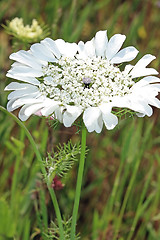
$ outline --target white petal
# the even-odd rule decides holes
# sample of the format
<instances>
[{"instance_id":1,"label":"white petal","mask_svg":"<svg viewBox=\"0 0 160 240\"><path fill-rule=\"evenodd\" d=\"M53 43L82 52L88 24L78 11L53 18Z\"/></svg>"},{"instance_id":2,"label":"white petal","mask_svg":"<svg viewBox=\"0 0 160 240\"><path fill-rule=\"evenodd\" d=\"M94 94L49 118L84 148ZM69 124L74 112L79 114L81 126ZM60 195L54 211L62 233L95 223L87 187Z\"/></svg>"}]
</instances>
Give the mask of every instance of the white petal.
<instances>
[{"instance_id":1,"label":"white petal","mask_svg":"<svg viewBox=\"0 0 160 240\"><path fill-rule=\"evenodd\" d=\"M148 100L148 104L149 104L158 108L160 108L160 100L157 98L149 98Z\"/></svg>"},{"instance_id":2,"label":"white petal","mask_svg":"<svg viewBox=\"0 0 160 240\"><path fill-rule=\"evenodd\" d=\"M59 39L55 40L55 42L56 46L61 54L64 53L66 46L66 44L64 40L62 39Z\"/></svg>"},{"instance_id":3,"label":"white petal","mask_svg":"<svg viewBox=\"0 0 160 240\"><path fill-rule=\"evenodd\" d=\"M130 72L130 74L132 77L133 78L141 77L151 75L155 75L159 74L155 69L151 68L146 68L136 67L136 69L132 68L134 69Z\"/></svg>"},{"instance_id":4,"label":"white petal","mask_svg":"<svg viewBox=\"0 0 160 240\"><path fill-rule=\"evenodd\" d=\"M26 108L25 107L24 114L24 115L28 116L28 117L32 115L34 113L41 109L43 107L44 103L35 103L37 104L33 104L29 106Z\"/></svg>"},{"instance_id":5,"label":"white petal","mask_svg":"<svg viewBox=\"0 0 160 240\"><path fill-rule=\"evenodd\" d=\"M128 62L132 60L137 56L138 52L138 50L134 47L130 46L132 47L127 47L121 50L111 59L111 63L116 64L124 62Z\"/></svg>"},{"instance_id":6,"label":"white petal","mask_svg":"<svg viewBox=\"0 0 160 240\"><path fill-rule=\"evenodd\" d=\"M43 75L43 72L39 70L37 70L27 66L25 66L21 65L23 66L18 66L11 68L8 72L8 74L15 75L23 76L28 77L39 77Z\"/></svg>"},{"instance_id":7,"label":"white petal","mask_svg":"<svg viewBox=\"0 0 160 240\"><path fill-rule=\"evenodd\" d=\"M144 68L145 67L152 61L155 59L156 59L156 57L150 54L147 54L145 55L136 63L135 68L138 66L140 66Z\"/></svg>"},{"instance_id":8,"label":"white petal","mask_svg":"<svg viewBox=\"0 0 160 240\"><path fill-rule=\"evenodd\" d=\"M79 58L83 58L81 59L86 58L87 58L87 53L85 51L85 45L83 41L80 41L78 44L78 50L77 50L79 54L76 56Z\"/></svg>"},{"instance_id":9,"label":"white petal","mask_svg":"<svg viewBox=\"0 0 160 240\"><path fill-rule=\"evenodd\" d=\"M6 86L4 90L6 91L7 90L14 90L25 89L31 86L30 84L19 83L15 82L11 82L10 84Z\"/></svg>"},{"instance_id":10,"label":"white petal","mask_svg":"<svg viewBox=\"0 0 160 240\"><path fill-rule=\"evenodd\" d=\"M160 92L160 84L150 84L149 87L151 89L154 91ZM147 87L146 85L145 87Z\"/></svg>"},{"instance_id":11,"label":"white petal","mask_svg":"<svg viewBox=\"0 0 160 240\"><path fill-rule=\"evenodd\" d=\"M29 104L42 103L44 102L44 98L43 97L41 98L35 98L34 96L32 97L29 96L31 95L27 96L26 96L19 98L16 100L15 101L12 106L12 107L21 106L25 104Z\"/></svg>"},{"instance_id":12,"label":"white petal","mask_svg":"<svg viewBox=\"0 0 160 240\"><path fill-rule=\"evenodd\" d=\"M78 44L78 52L80 52L84 50L84 45L85 45L83 41L79 41Z\"/></svg>"},{"instance_id":13,"label":"white petal","mask_svg":"<svg viewBox=\"0 0 160 240\"><path fill-rule=\"evenodd\" d=\"M39 92L38 88L37 88L34 86L29 86L31 87L21 90L16 90L12 92L8 95L8 100L12 99L13 98L18 98L23 96L33 94L31 93L38 94Z\"/></svg>"},{"instance_id":14,"label":"white petal","mask_svg":"<svg viewBox=\"0 0 160 240\"><path fill-rule=\"evenodd\" d=\"M106 104L103 104L99 106L100 109L102 113L102 117L105 125L108 130L110 130L114 128L118 123L118 119L115 115L111 113L112 108L112 104L110 103Z\"/></svg>"},{"instance_id":15,"label":"white petal","mask_svg":"<svg viewBox=\"0 0 160 240\"><path fill-rule=\"evenodd\" d=\"M84 46L84 49L86 56L91 57L95 56L95 52L94 39L90 40L92 41L87 41Z\"/></svg>"},{"instance_id":16,"label":"white petal","mask_svg":"<svg viewBox=\"0 0 160 240\"><path fill-rule=\"evenodd\" d=\"M153 114L153 109L146 103L146 101L142 101L140 102L141 105L145 109L142 111L142 113L145 113L149 117ZM141 111L140 112L141 112Z\"/></svg>"},{"instance_id":17,"label":"white petal","mask_svg":"<svg viewBox=\"0 0 160 240\"><path fill-rule=\"evenodd\" d=\"M51 101L49 106L45 106L41 111L41 114L44 116L48 116L52 114L59 106L59 102L55 101Z\"/></svg>"},{"instance_id":18,"label":"white petal","mask_svg":"<svg viewBox=\"0 0 160 240\"><path fill-rule=\"evenodd\" d=\"M61 39L57 39L56 41L55 39L55 43L58 49L63 56L70 57L74 57L77 51L78 51L78 47L76 43L71 43L65 42L65 41Z\"/></svg>"},{"instance_id":19,"label":"white petal","mask_svg":"<svg viewBox=\"0 0 160 240\"><path fill-rule=\"evenodd\" d=\"M145 98L142 98L142 96L139 96L139 98L135 95L134 97L134 94L130 94L130 96L128 96L130 103L129 109L134 110L136 112L142 113L150 117L151 116L153 112L152 108L148 105L148 103Z\"/></svg>"},{"instance_id":20,"label":"white petal","mask_svg":"<svg viewBox=\"0 0 160 240\"><path fill-rule=\"evenodd\" d=\"M130 64L129 64L125 66L124 72L127 73L128 73L132 70L134 66Z\"/></svg>"},{"instance_id":21,"label":"white petal","mask_svg":"<svg viewBox=\"0 0 160 240\"><path fill-rule=\"evenodd\" d=\"M55 57L52 53L53 52L48 51L50 50L42 44L38 43L36 43L32 45L30 49L32 53L35 57L44 61L52 62L56 62L57 61Z\"/></svg>"},{"instance_id":22,"label":"white petal","mask_svg":"<svg viewBox=\"0 0 160 240\"><path fill-rule=\"evenodd\" d=\"M63 122L65 127L70 127L73 123L80 115L82 113L82 109L80 107L72 106L67 106L67 110L64 112L63 117Z\"/></svg>"},{"instance_id":23,"label":"white petal","mask_svg":"<svg viewBox=\"0 0 160 240\"><path fill-rule=\"evenodd\" d=\"M125 108L129 108L130 106L129 96L125 96L123 97L114 97L112 101L112 106L115 107Z\"/></svg>"},{"instance_id":24,"label":"white petal","mask_svg":"<svg viewBox=\"0 0 160 240\"><path fill-rule=\"evenodd\" d=\"M112 106L115 107L128 108L136 112L143 113L144 115L151 116L152 114L152 109L148 104L148 103L144 97L143 99L143 95L133 94L135 93L131 94L130 94L123 97L116 97L113 99Z\"/></svg>"},{"instance_id":25,"label":"white petal","mask_svg":"<svg viewBox=\"0 0 160 240\"><path fill-rule=\"evenodd\" d=\"M40 42L50 49L51 52L55 55L58 60L61 56L60 52L57 47L55 41L49 38L46 38Z\"/></svg>"},{"instance_id":26,"label":"white petal","mask_svg":"<svg viewBox=\"0 0 160 240\"><path fill-rule=\"evenodd\" d=\"M25 114L24 112L27 107L31 105L24 105L20 110L18 116L22 121L25 121L30 117L26 115Z\"/></svg>"},{"instance_id":27,"label":"white petal","mask_svg":"<svg viewBox=\"0 0 160 240\"><path fill-rule=\"evenodd\" d=\"M147 76L149 77L144 77L141 81L143 80L144 82L149 83L156 83L160 82L160 78L153 76ZM140 81L139 80L139 82L140 82Z\"/></svg>"},{"instance_id":28,"label":"white petal","mask_svg":"<svg viewBox=\"0 0 160 240\"><path fill-rule=\"evenodd\" d=\"M88 108L84 111L83 118L84 123L89 133L90 132L97 131L95 132L100 133L102 130L103 125L102 116L100 109L97 107L90 107Z\"/></svg>"},{"instance_id":29,"label":"white petal","mask_svg":"<svg viewBox=\"0 0 160 240\"><path fill-rule=\"evenodd\" d=\"M147 76L149 77L145 77L139 81L135 83L131 89L136 90L151 83L155 83L158 82L156 83L160 82L160 79L154 76Z\"/></svg>"},{"instance_id":30,"label":"white petal","mask_svg":"<svg viewBox=\"0 0 160 240\"><path fill-rule=\"evenodd\" d=\"M77 48L77 50L79 54L77 54L77 58L80 59L84 59L88 57L94 57L95 55L95 48L94 39L90 40L92 41L88 41L85 43L82 41L79 42Z\"/></svg>"},{"instance_id":31,"label":"white petal","mask_svg":"<svg viewBox=\"0 0 160 240\"><path fill-rule=\"evenodd\" d=\"M105 125L108 130L110 130L114 128L118 123L118 119L117 116L116 116L110 112L111 113L102 114L102 117Z\"/></svg>"},{"instance_id":32,"label":"white petal","mask_svg":"<svg viewBox=\"0 0 160 240\"><path fill-rule=\"evenodd\" d=\"M67 57L74 57L76 55L78 48L78 47L76 43L66 43L66 48L64 49L62 54Z\"/></svg>"},{"instance_id":33,"label":"white petal","mask_svg":"<svg viewBox=\"0 0 160 240\"><path fill-rule=\"evenodd\" d=\"M154 69L152 68L146 68L146 67L149 63L155 59L155 56L151 55L152 54L148 54L144 56L139 60L130 73L133 78L144 76L151 75L155 75L159 73Z\"/></svg>"},{"instance_id":34,"label":"white petal","mask_svg":"<svg viewBox=\"0 0 160 240\"><path fill-rule=\"evenodd\" d=\"M15 53L13 53L10 55L10 59L17 61L20 63L27 65L35 69L41 70L42 68L41 64L39 63L35 57L28 52L23 50L21 50Z\"/></svg>"},{"instance_id":35,"label":"white petal","mask_svg":"<svg viewBox=\"0 0 160 240\"><path fill-rule=\"evenodd\" d=\"M145 117L145 114L143 113L137 113L135 114L139 117Z\"/></svg>"},{"instance_id":36,"label":"white petal","mask_svg":"<svg viewBox=\"0 0 160 240\"><path fill-rule=\"evenodd\" d=\"M132 93L134 97L135 95L135 98L146 99L146 102L148 102L150 98L155 98L158 94L160 91L160 84L149 84L133 90Z\"/></svg>"},{"instance_id":37,"label":"white petal","mask_svg":"<svg viewBox=\"0 0 160 240\"><path fill-rule=\"evenodd\" d=\"M29 105L31 104L25 105L20 109L18 116L19 116L19 117L22 121L26 121L30 116L30 115L35 113L39 110L40 110L43 105L42 102L41 104Z\"/></svg>"},{"instance_id":38,"label":"white petal","mask_svg":"<svg viewBox=\"0 0 160 240\"><path fill-rule=\"evenodd\" d=\"M108 43L107 47L106 48L106 57L108 60L112 59L115 55L120 49L122 45L126 38L126 36L124 35L118 34L114 34L116 35L112 36Z\"/></svg>"},{"instance_id":39,"label":"white petal","mask_svg":"<svg viewBox=\"0 0 160 240\"><path fill-rule=\"evenodd\" d=\"M105 56L105 52L108 42L107 34L107 30L103 31L98 31L95 36L95 44L96 54L97 56L101 56L103 57Z\"/></svg>"},{"instance_id":40,"label":"white petal","mask_svg":"<svg viewBox=\"0 0 160 240\"><path fill-rule=\"evenodd\" d=\"M43 66L48 66L48 61L47 60L43 60L39 58L36 58L36 62L37 61ZM28 52L32 55L34 56L32 51L30 49L26 52ZM41 45L43 45L42 43Z\"/></svg>"},{"instance_id":41,"label":"white petal","mask_svg":"<svg viewBox=\"0 0 160 240\"><path fill-rule=\"evenodd\" d=\"M103 114L106 114L111 112L112 108L112 103L108 103L106 104L101 104L99 107L99 108Z\"/></svg>"},{"instance_id":42,"label":"white petal","mask_svg":"<svg viewBox=\"0 0 160 240\"><path fill-rule=\"evenodd\" d=\"M11 64L12 69L13 67L22 66L26 66L26 65L19 62L15 62Z\"/></svg>"},{"instance_id":43,"label":"white petal","mask_svg":"<svg viewBox=\"0 0 160 240\"><path fill-rule=\"evenodd\" d=\"M39 85L40 83L36 78L32 77L28 77L21 75L8 73L5 75L10 78L11 78L25 82L30 83L34 85Z\"/></svg>"},{"instance_id":44,"label":"white petal","mask_svg":"<svg viewBox=\"0 0 160 240\"><path fill-rule=\"evenodd\" d=\"M18 103L15 107L14 104L15 100L16 101L15 97L14 99L9 100L7 104L7 109L9 112L13 111L21 106L21 104L18 105Z\"/></svg>"},{"instance_id":45,"label":"white petal","mask_svg":"<svg viewBox=\"0 0 160 240\"><path fill-rule=\"evenodd\" d=\"M9 100L7 104L7 109L8 111L12 111L20 107L25 104L30 104L43 102L43 98L41 99L42 98L36 99L37 94L36 96L35 93L32 93L26 96L23 96L19 98L16 98L16 97Z\"/></svg>"},{"instance_id":46,"label":"white petal","mask_svg":"<svg viewBox=\"0 0 160 240\"><path fill-rule=\"evenodd\" d=\"M58 108L57 108L54 113L55 113L56 120L57 119L58 119L60 123L61 122L62 124L63 120L63 115L64 107L62 106Z\"/></svg>"}]
</instances>

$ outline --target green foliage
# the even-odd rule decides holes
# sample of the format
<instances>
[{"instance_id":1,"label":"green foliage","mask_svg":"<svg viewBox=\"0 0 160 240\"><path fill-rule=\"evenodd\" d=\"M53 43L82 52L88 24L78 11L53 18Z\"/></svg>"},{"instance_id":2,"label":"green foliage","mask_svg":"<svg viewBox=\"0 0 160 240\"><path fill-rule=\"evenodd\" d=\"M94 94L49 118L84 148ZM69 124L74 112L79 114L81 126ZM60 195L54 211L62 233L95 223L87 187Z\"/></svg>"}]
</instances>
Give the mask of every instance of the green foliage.
<instances>
[{"instance_id":1,"label":"green foliage","mask_svg":"<svg viewBox=\"0 0 160 240\"><path fill-rule=\"evenodd\" d=\"M77 155L80 154L81 149L80 144L72 144L71 140L70 139L66 145L64 142L63 147L60 143L57 147L57 151L55 152L54 150L52 153L48 153L48 155L46 159L44 161L44 165L46 168L48 172L48 176L46 176L49 180L49 182L52 182L53 178L57 175L63 178L72 167L75 161L77 161Z\"/></svg>"},{"instance_id":2,"label":"green foliage","mask_svg":"<svg viewBox=\"0 0 160 240\"><path fill-rule=\"evenodd\" d=\"M46 238L49 240L57 240L55 239L59 240L59 228L56 222L51 222L51 225L49 229L48 230L48 234L45 233L44 235L48 237ZM69 218L68 220L64 218L63 223L65 236L65 240L70 240L71 223L72 218ZM75 237L75 240L77 240L81 239L79 234L78 233Z\"/></svg>"},{"instance_id":3,"label":"green foliage","mask_svg":"<svg viewBox=\"0 0 160 240\"><path fill-rule=\"evenodd\" d=\"M57 119L53 119L49 118L48 120L49 126L55 130L57 129L60 123Z\"/></svg>"},{"instance_id":4,"label":"green foliage","mask_svg":"<svg viewBox=\"0 0 160 240\"><path fill-rule=\"evenodd\" d=\"M13 237L15 233L16 224L15 223L13 220L13 216L12 211L9 207L7 202L5 200L1 199L0 200L0 240L2 236L3 237Z\"/></svg>"},{"instance_id":5,"label":"green foliage","mask_svg":"<svg viewBox=\"0 0 160 240\"><path fill-rule=\"evenodd\" d=\"M129 109L125 108L121 109L122 108L113 108L112 113L116 115L117 115L117 116L121 121L122 118L126 119L130 117L133 117L137 114L135 112Z\"/></svg>"}]
</instances>

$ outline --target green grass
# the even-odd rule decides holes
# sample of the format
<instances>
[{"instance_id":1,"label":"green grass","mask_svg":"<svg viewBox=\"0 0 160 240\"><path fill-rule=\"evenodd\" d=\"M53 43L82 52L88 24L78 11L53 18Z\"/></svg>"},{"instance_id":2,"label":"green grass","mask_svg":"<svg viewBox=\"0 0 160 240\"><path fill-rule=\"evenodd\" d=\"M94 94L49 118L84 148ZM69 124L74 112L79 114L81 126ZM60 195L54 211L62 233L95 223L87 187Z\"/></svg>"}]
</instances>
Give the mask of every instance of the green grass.
<instances>
[{"instance_id":1,"label":"green grass","mask_svg":"<svg viewBox=\"0 0 160 240\"><path fill-rule=\"evenodd\" d=\"M160 234L160 130L159 111L155 110L153 117L143 119L134 117L121 121L117 128L111 131L104 129L101 134L87 134L87 144L89 151L87 157L77 227L82 240L160 240ZM124 46L134 45L140 52L137 59L149 52L158 58L150 65L159 71L160 61L160 34L159 25L160 19L158 1L138 0L128 1L109 0L89 1L67 0L43 1L30 0L24 1L0 0L0 21L4 24L6 20L10 20L17 16L23 18L26 24L30 24L34 17L49 26L52 39L62 38L69 42L82 40L86 41L92 38L97 30L107 29L109 37L116 33L121 33L127 36ZM50 196L45 183L34 151L23 129L17 125L13 118L1 111L0 116L0 240L13 240L48 239L44 233L50 225L51 221L55 221L55 215ZM56 129L52 128L46 119L33 116L24 124L32 135L41 154L45 159L47 152L52 152L58 143L62 144L71 138L73 142L78 142L80 138L75 127L65 129L61 124ZM77 169L77 163L62 181L64 185L63 189L55 191L62 214L67 220L71 216L74 198ZM0 104L5 107L7 102L7 95L3 90L9 81L5 75L11 63L8 58L12 50L11 39L1 27L0 32Z\"/></svg>"}]
</instances>

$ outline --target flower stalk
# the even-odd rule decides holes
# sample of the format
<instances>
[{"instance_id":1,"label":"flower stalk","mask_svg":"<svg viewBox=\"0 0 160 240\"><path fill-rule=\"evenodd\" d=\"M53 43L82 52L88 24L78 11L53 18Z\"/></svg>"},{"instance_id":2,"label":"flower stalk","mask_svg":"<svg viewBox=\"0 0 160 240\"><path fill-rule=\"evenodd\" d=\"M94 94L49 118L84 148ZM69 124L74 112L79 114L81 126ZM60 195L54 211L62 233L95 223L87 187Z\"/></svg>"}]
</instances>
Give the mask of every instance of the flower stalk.
<instances>
[{"instance_id":1,"label":"flower stalk","mask_svg":"<svg viewBox=\"0 0 160 240\"><path fill-rule=\"evenodd\" d=\"M86 145L86 138L87 132L86 128L84 124L82 124L82 128L81 145L81 152L79 166L77 180L77 182L75 196L74 204L72 217L71 232L71 240L73 240L75 239L76 231L76 226L78 211L80 199L81 189L83 176L84 168L85 159Z\"/></svg>"}]
</instances>

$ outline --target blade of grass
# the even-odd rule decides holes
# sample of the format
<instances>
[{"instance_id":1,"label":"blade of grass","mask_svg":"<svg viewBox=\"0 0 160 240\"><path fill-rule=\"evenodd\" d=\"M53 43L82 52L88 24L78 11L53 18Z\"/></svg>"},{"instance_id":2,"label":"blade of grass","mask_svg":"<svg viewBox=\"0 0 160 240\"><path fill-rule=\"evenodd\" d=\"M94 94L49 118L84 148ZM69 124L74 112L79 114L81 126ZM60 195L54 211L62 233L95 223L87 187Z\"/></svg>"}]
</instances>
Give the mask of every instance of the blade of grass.
<instances>
[{"instance_id":1,"label":"blade of grass","mask_svg":"<svg viewBox=\"0 0 160 240\"><path fill-rule=\"evenodd\" d=\"M117 192L120 182L120 178L124 165L126 158L127 149L129 148L130 143L133 133L134 129L134 125L132 123L132 126L128 132L128 136L127 136L122 150L121 159L120 165L115 179L113 187L110 198L109 199L104 209L103 214L100 221L101 221L101 223L102 229L106 229L107 231L107 228L110 216L112 212L115 201L116 196ZM106 233L105 234L106 230L103 235L104 237Z\"/></svg>"},{"instance_id":2,"label":"blade of grass","mask_svg":"<svg viewBox=\"0 0 160 240\"><path fill-rule=\"evenodd\" d=\"M39 194L40 198L40 207L43 220L43 223L46 231L48 228L48 217L47 210L45 202L45 194L43 190L40 190Z\"/></svg>"},{"instance_id":3,"label":"blade of grass","mask_svg":"<svg viewBox=\"0 0 160 240\"><path fill-rule=\"evenodd\" d=\"M29 218L29 217L25 219L24 229L23 234L23 239L28 240L30 240L30 230L31 222Z\"/></svg>"},{"instance_id":4,"label":"blade of grass","mask_svg":"<svg viewBox=\"0 0 160 240\"><path fill-rule=\"evenodd\" d=\"M135 180L139 166L142 155L143 157L144 148L145 150L145 145L150 135L151 130L153 126L153 123L151 123L148 127L144 137L142 145L138 156L134 160L135 163L134 168L132 171L132 175L129 182L127 189L122 205L119 215L115 224L115 232L113 240L116 240L118 234L120 229L121 224L125 209L126 209L127 202Z\"/></svg>"},{"instance_id":5,"label":"blade of grass","mask_svg":"<svg viewBox=\"0 0 160 240\"><path fill-rule=\"evenodd\" d=\"M153 168L151 168L149 173L147 175L145 184L141 194L139 202L137 208L135 216L133 220L133 222L128 236L127 240L131 240L132 237L136 227L138 221L141 215L142 213L143 215L142 209L144 208L142 207L145 196L150 183L151 178L153 173Z\"/></svg>"},{"instance_id":6,"label":"blade of grass","mask_svg":"<svg viewBox=\"0 0 160 240\"><path fill-rule=\"evenodd\" d=\"M11 194L11 209L15 210L14 209L14 200L15 192L17 184L18 179L17 179L19 175L18 172L20 164L20 161L22 157L22 149L23 151L22 147L24 144L20 147L20 151L17 151L15 164L14 167L14 171L12 179ZM24 132L22 128L21 131L20 141L23 142L24 136ZM13 213L14 215L14 210Z\"/></svg>"},{"instance_id":7,"label":"blade of grass","mask_svg":"<svg viewBox=\"0 0 160 240\"><path fill-rule=\"evenodd\" d=\"M152 192L147 198L145 202L143 204L140 211L140 215L144 214L143 215L143 219L144 219L142 223L140 229L139 227L138 232L136 238L137 240L142 239L143 239L147 232L148 232L147 227L147 225L150 220L151 215L150 211L148 211L149 206L155 197L156 193L157 192Z\"/></svg>"}]
</instances>

